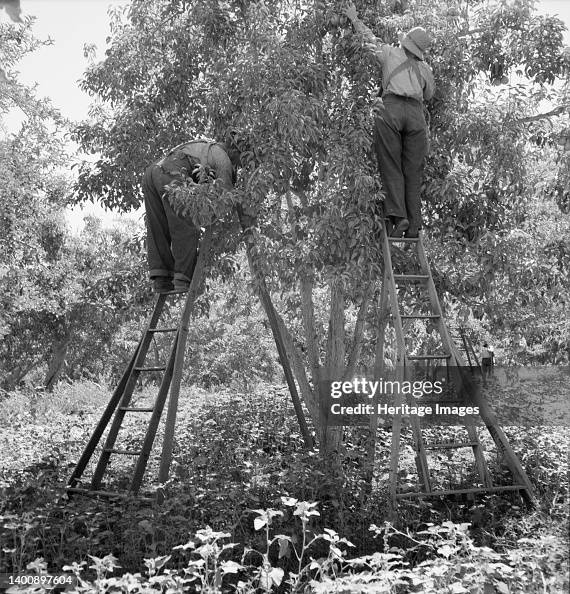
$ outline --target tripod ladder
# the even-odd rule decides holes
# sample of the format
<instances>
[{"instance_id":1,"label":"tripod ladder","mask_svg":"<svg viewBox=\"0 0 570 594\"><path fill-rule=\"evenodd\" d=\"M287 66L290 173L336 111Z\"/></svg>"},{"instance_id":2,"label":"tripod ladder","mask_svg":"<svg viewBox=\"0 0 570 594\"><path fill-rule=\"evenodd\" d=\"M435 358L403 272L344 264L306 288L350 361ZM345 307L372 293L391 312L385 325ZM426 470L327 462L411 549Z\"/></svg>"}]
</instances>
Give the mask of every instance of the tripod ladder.
<instances>
[{"instance_id":1,"label":"tripod ladder","mask_svg":"<svg viewBox=\"0 0 570 594\"><path fill-rule=\"evenodd\" d=\"M182 375L189 320L199 289L210 247L212 234L208 228L202 241L197 262L177 326L169 327L160 324L167 303L173 305L182 293L177 291L159 294L147 325L128 365L68 482L67 489L68 494L82 494L92 496L126 497L138 494L144 477L163 411L168 399L168 405L158 478L159 484L167 481L171 464L178 399ZM101 487L113 454L137 459L127 492L115 492ZM142 446L135 449L129 449L117 446L117 440L127 414L146 414L150 414ZM138 406L133 402L133 394L138 381L145 373L163 373L157 395L152 406ZM149 350L154 338L160 335L172 337L167 361L157 366L147 362ZM109 423L110 426L89 485L83 487L80 482L87 467L103 439L103 435Z\"/></svg>"},{"instance_id":2,"label":"tripod ladder","mask_svg":"<svg viewBox=\"0 0 570 594\"><path fill-rule=\"evenodd\" d=\"M472 373L477 373L482 376L481 366L470 332L467 327L459 326L457 327L449 327L451 337L458 342L467 359L467 363Z\"/></svg>"},{"instance_id":3,"label":"tripod ladder","mask_svg":"<svg viewBox=\"0 0 570 594\"><path fill-rule=\"evenodd\" d=\"M493 485L476 427L468 422L464 424L464 438L439 443L428 443L418 415L410 415L415 455L415 463L420 482L420 490L408 491L400 489L399 476L403 414L393 415L390 463L390 494L394 512L398 501L403 498L444 496L448 495L518 491L528 504L535 503L531 484L487 402L475 387L462 355L452 338L445 323L421 236L417 238L390 238L384 228L383 239L384 274L378 314L378 339L375 357L374 376L381 379L384 375L384 358L387 324L391 317L396 341L396 379L399 384L413 380L420 364L428 365L444 361L447 378L453 375L453 380L463 393L469 394L470 405L478 406L480 416L513 476L513 485ZM445 488L434 488L427 457L428 452L453 452L461 449L471 450L475 461L476 483L473 487ZM436 330L440 338L437 352L413 353L406 341L409 323L420 319ZM398 390L394 395L394 406L401 411L406 397ZM376 411L371 418L371 429L374 437L378 424L378 415ZM455 399L440 403L450 405L465 404L462 400ZM403 264L404 270L395 271L393 263L394 255L398 264ZM430 402L412 399L411 405L426 404ZM414 290L419 299L405 300ZM415 269L409 270L415 257Z\"/></svg>"}]
</instances>

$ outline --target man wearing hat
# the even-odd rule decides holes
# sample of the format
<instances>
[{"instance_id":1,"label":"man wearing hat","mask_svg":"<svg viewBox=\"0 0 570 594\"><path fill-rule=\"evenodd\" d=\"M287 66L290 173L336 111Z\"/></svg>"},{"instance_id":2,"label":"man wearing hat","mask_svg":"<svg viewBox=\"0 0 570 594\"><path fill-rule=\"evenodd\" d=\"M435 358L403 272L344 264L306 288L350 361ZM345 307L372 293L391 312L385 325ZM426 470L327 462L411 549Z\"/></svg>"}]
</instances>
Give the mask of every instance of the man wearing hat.
<instances>
[{"instance_id":1,"label":"man wearing hat","mask_svg":"<svg viewBox=\"0 0 570 594\"><path fill-rule=\"evenodd\" d=\"M362 36L364 47L373 54L382 67L383 79L382 108L375 121L374 144L385 193L385 211L390 235L394 237L417 237L421 226L420 190L423 173L423 161L428 149L427 130L422 101L432 99L435 86L432 70L424 61L424 53L432 44L431 38L423 28L417 26L400 38L400 47L394 47L381 41L359 20L354 4L350 3L345 9L345 13L352 23L356 32Z\"/></svg>"}]
</instances>

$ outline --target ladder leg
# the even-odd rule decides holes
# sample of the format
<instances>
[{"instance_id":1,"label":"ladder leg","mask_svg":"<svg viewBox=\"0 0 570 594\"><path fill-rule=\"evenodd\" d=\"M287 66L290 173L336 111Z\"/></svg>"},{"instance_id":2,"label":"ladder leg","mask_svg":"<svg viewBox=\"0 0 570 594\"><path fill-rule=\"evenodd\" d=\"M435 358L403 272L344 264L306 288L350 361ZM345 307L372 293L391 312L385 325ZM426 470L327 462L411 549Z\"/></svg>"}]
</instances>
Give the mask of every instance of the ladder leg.
<instances>
[{"instance_id":1,"label":"ladder leg","mask_svg":"<svg viewBox=\"0 0 570 594\"><path fill-rule=\"evenodd\" d=\"M163 485L168 478L169 470L171 465L178 400L182 376L189 320L191 313L205 270L205 265L210 253L212 238L212 228L208 227L202 240L198 257L188 292L180 324L175 353L173 372L170 389L170 396L168 405L158 481Z\"/></svg>"},{"instance_id":2,"label":"ladder leg","mask_svg":"<svg viewBox=\"0 0 570 594\"><path fill-rule=\"evenodd\" d=\"M463 330L460 330L460 334L467 358L470 369L473 370L473 365L471 359L469 346L467 343L467 341L464 333Z\"/></svg>"},{"instance_id":3,"label":"ladder leg","mask_svg":"<svg viewBox=\"0 0 570 594\"><path fill-rule=\"evenodd\" d=\"M473 445L473 452L479 476L484 487L492 487L493 485L492 481L482 449L482 445L480 443L477 430L473 425L466 425L469 442L475 442L479 445Z\"/></svg>"},{"instance_id":4,"label":"ladder leg","mask_svg":"<svg viewBox=\"0 0 570 594\"><path fill-rule=\"evenodd\" d=\"M400 443L402 423L402 415L398 414L393 416L392 425L391 458L390 459L390 514L392 520L395 520L397 509L397 502L398 472L400 452ZM400 386L404 380L404 370L403 366L398 366L396 378ZM402 406L403 398L399 389L395 397L395 407Z\"/></svg>"},{"instance_id":5,"label":"ladder leg","mask_svg":"<svg viewBox=\"0 0 570 594\"><path fill-rule=\"evenodd\" d=\"M416 465L418 472L418 474L424 486L426 493L430 493L432 489L428 465L426 452L419 419L415 416L412 416L411 421L413 432L416 455Z\"/></svg>"},{"instance_id":6,"label":"ladder leg","mask_svg":"<svg viewBox=\"0 0 570 594\"><path fill-rule=\"evenodd\" d=\"M137 367L142 367L144 363L152 338L152 334L148 329L155 328L163 309L166 298L166 294L159 294L149 322L141 340L134 365L131 369L124 390L122 394L106 440L91 482L91 490L99 490L102 479L109 462L111 454L110 450L113 448L124 419L125 413L121 408L127 406L131 399L139 374L136 370Z\"/></svg>"},{"instance_id":7,"label":"ladder leg","mask_svg":"<svg viewBox=\"0 0 570 594\"><path fill-rule=\"evenodd\" d=\"M171 383L177 349L178 339L178 333L172 346L167 366L162 379L157 397L156 397L151 418L150 418L142 448L137 461L130 487L130 491L137 493L142 483L144 473L146 469L160 420L168 394Z\"/></svg>"},{"instance_id":8,"label":"ladder leg","mask_svg":"<svg viewBox=\"0 0 570 594\"><path fill-rule=\"evenodd\" d=\"M250 244L247 244L247 250L248 260L250 268L254 273L257 283L256 289L261 303L264 309L269 322L288 387L303 439L306 447L310 449L315 445L309 429L302 407L301 400L298 393L285 343L277 317L277 314L265 282L262 276L257 269L255 262L251 254Z\"/></svg>"},{"instance_id":9,"label":"ladder leg","mask_svg":"<svg viewBox=\"0 0 570 594\"><path fill-rule=\"evenodd\" d=\"M381 289L379 310L377 318L376 327L378 330L373 372L375 381L383 378L385 370L384 356L386 332L386 328L389 314L388 290L387 285L387 275L385 271ZM378 407L379 401L374 401L373 413L370 418L370 443L368 448L367 463L368 467L366 472L368 481L372 481L375 462L376 438L378 426Z\"/></svg>"},{"instance_id":10,"label":"ladder leg","mask_svg":"<svg viewBox=\"0 0 570 594\"><path fill-rule=\"evenodd\" d=\"M95 450L109 422L121 399L130 376L139 352L142 340L142 337L133 355L103 414L91 436L73 472L68 481L68 487L75 487L81 477Z\"/></svg>"},{"instance_id":11,"label":"ladder leg","mask_svg":"<svg viewBox=\"0 0 570 594\"><path fill-rule=\"evenodd\" d=\"M454 360L457 372L461 375L461 389L466 391L470 395L474 405L479 407L479 412L498 449L502 452L516 482L524 487L522 493L525 500L529 505L536 505L532 486L521 464L509 443L504 433L498 424L494 415L485 399L473 385L473 380L461 371L465 365L461 354L450 336L441 314L441 309L421 239L417 243L418 256L421 267L429 276L427 285L432 306L440 316L438 323L443 343ZM480 468L483 481L488 473L486 466ZM482 456L480 445L477 449Z\"/></svg>"}]
</instances>

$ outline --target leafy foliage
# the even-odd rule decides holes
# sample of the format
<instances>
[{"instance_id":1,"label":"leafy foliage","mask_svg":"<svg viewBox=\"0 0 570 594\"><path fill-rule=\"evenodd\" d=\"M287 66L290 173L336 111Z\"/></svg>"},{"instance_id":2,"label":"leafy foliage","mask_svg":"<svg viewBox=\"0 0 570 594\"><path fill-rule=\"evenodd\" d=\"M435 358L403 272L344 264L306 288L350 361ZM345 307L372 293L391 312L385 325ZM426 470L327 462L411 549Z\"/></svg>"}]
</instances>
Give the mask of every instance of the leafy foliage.
<instances>
[{"instance_id":1,"label":"leafy foliage","mask_svg":"<svg viewBox=\"0 0 570 594\"><path fill-rule=\"evenodd\" d=\"M242 166L232 198L212 195L212 187L201 188L193 208L202 211L240 204L257 213L256 223L246 240L251 259L270 290L288 293L284 303L304 337L293 336L303 370L297 365L297 377L309 370L313 387L328 365L342 369L360 352L362 336L349 337L343 328L347 310L366 305L366 284L377 279L382 268L378 237L381 218L381 196L370 153L373 103L382 73L361 48L359 40L339 17L340 4L276 2L183 2L176 0L143 1L113 11L110 43L103 61L93 64L84 76L83 88L102 101L91 122L80 123L74 135L84 149L99 156L80 167L77 200L99 200L105 205L127 210L140 204L139 179L143 168L170 147L191 137L208 136L227 141L241 152ZM460 2L450 7L449 3L359 2L359 13L381 39L395 43L398 32L419 24L428 28L436 40L430 59L439 91L430 105L432 150L428 159L423 193L428 234L434 241L432 252L443 270L454 269L459 278L455 285L441 283L439 289L449 291L450 301L468 299L474 316L511 329L528 322L521 296L529 285L545 290L549 252L537 246L536 274L517 275L508 233L531 224L533 208L541 200L528 173L538 155L533 142L539 136L551 143L563 128L567 89L563 84L566 63L561 51L563 24L556 18L535 16L530 0L511 2ZM239 238L229 226L222 231L220 252L232 253ZM313 299L329 287L328 311L317 317ZM317 395L309 393L309 383L298 377L315 423ZM556 361L568 339L565 330L551 340ZM536 107L546 100L558 105L551 117L542 117ZM550 334L550 321L536 314L541 338ZM556 187L565 187L566 171L561 160ZM181 201L196 195L196 187L178 194ZM555 281L561 294L568 295L562 276Z\"/></svg>"},{"instance_id":2,"label":"leafy foliage","mask_svg":"<svg viewBox=\"0 0 570 594\"><path fill-rule=\"evenodd\" d=\"M62 499L60 490L109 396L104 389L86 382L59 388L49 397L15 392L2 406L0 544L4 550L0 571L15 573L42 556L51 572L69 565L91 586L98 579L101 587L118 588L118 584L147 582L151 577L197 581L228 592L238 581L271 591L280 579L284 590L301 590L310 583L313 590L333 591L334 585L357 592L370 583L388 590L401 581L422 591L444 591L457 581L468 590L475 576L479 584L504 582L513 591L543 591L543 582L553 591L563 590L568 483L564 452L567 431L561 428L548 430L508 429L515 450L524 451L523 464L536 489L541 507L533 512L521 509L515 499L493 496L454 505L454 523L448 521L449 505L424 503L402 508L398 526L384 525L387 494L380 483L371 491L362 476L356 433L349 435L343 471L336 474L312 452L305 452L284 389L268 386L246 395L234 390L207 392L195 390L182 396L175 452L175 466L163 506L150 507L134 500L94 501L80 498ZM132 470L123 462L113 467L112 474L118 482ZM135 438L144 431L143 423L135 419L127 430ZM155 473L158 461L152 456L149 473ZM501 466L489 468L498 478ZM356 546L349 548L340 535Z\"/></svg>"},{"instance_id":3,"label":"leafy foliage","mask_svg":"<svg viewBox=\"0 0 570 594\"><path fill-rule=\"evenodd\" d=\"M5 270L3 281L5 287L3 316L4 324L4 337L0 354L3 369L11 371L5 375L4 388L10 388L32 371L48 367L46 383L49 389L64 368L68 377L92 376L98 378L105 377L106 353L109 341L119 332L123 323L139 316L141 307L149 304L150 294L135 287L145 287L140 240L132 230L130 237L123 229L103 230L95 219L88 223L79 237L68 236L63 221L56 222L48 215L38 231L28 223L39 218L36 210L27 221L19 217L30 240L25 243L26 248L33 249L33 261L25 266L20 258Z\"/></svg>"}]
</instances>

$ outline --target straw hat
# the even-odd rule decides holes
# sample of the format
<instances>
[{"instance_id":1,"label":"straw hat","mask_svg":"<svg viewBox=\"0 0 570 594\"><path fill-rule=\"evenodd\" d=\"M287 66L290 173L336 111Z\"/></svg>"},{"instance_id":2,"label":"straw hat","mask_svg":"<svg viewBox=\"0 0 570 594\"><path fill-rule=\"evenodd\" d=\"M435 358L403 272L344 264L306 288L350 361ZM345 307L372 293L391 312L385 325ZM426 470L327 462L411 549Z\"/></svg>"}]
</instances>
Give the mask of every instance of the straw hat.
<instances>
[{"instance_id":1,"label":"straw hat","mask_svg":"<svg viewBox=\"0 0 570 594\"><path fill-rule=\"evenodd\" d=\"M400 45L422 60L424 59L424 52L432 46L432 40L424 28L420 27L414 27L406 35L400 37Z\"/></svg>"}]
</instances>

